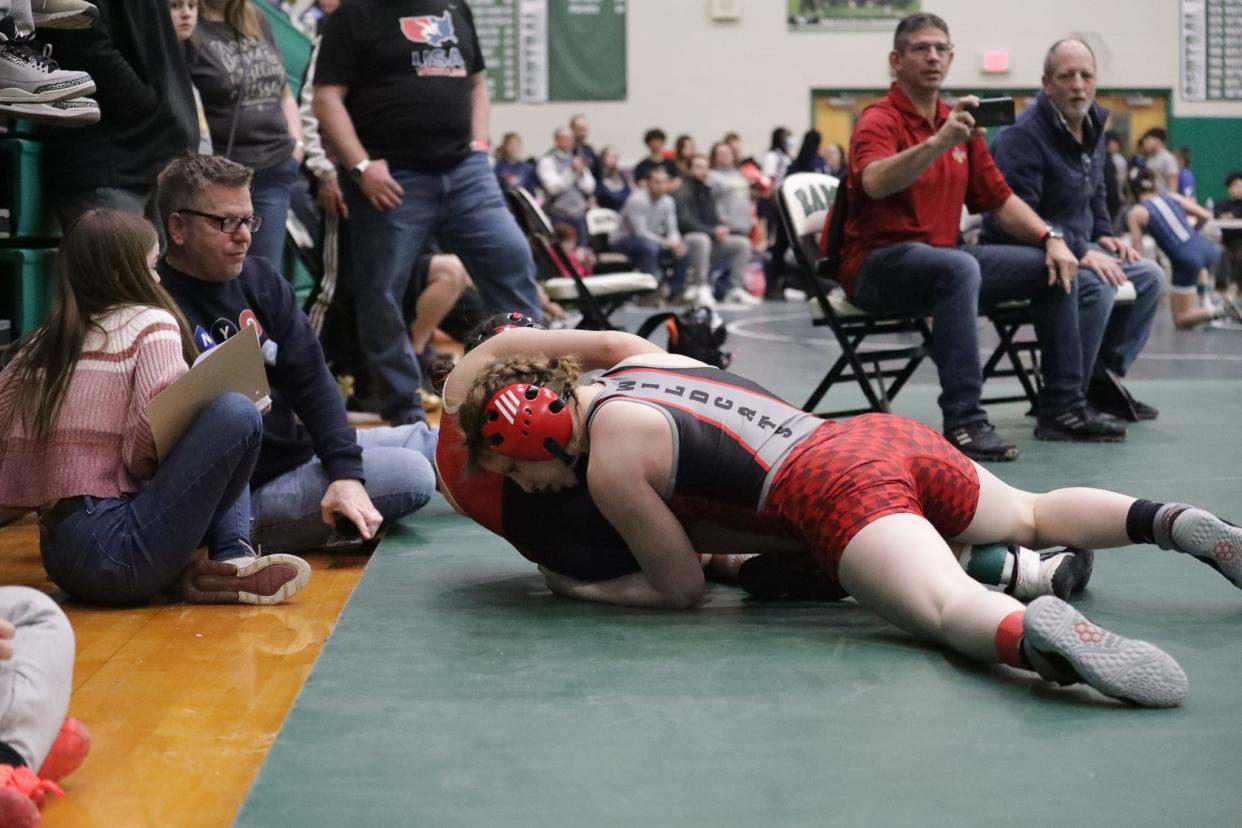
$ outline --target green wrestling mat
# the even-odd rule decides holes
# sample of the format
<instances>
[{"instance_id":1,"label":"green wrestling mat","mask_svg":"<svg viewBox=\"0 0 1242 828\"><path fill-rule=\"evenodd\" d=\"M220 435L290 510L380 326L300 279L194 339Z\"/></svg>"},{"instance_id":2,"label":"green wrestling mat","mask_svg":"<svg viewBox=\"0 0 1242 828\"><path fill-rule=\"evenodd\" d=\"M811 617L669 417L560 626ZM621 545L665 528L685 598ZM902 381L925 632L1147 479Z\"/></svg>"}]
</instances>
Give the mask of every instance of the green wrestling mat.
<instances>
[{"instance_id":1,"label":"green wrestling mat","mask_svg":"<svg viewBox=\"0 0 1242 828\"><path fill-rule=\"evenodd\" d=\"M704 609L688 613L644 611L576 603L549 595L535 569L499 540L450 512L440 499L392 534L375 554L271 750L237 820L239 826L521 826L1056 825L1195 826L1238 825L1242 801L1236 770L1242 750L1242 594L1208 567L1152 547L1101 552L1091 586L1075 605L1104 626L1158 643L1178 659L1191 680L1187 706L1169 711L1131 709L1082 688L1058 689L1008 668L983 667L917 642L854 604L751 604L732 588L715 586ZM1237 429L1242 382L1135 382L1139 397L1162 408L1160 421L1133 426L1127 444L1100 446L1035 443L1018 405L998 407L991 413L1001 433L1020 441L1023 459L991 467L1016 486L1098 485L1156 499L1183 499L1242 519L1242 436ZM903 392L898 411L934 422L934 389L923 385Z\"/></svg>"}]
</instances>

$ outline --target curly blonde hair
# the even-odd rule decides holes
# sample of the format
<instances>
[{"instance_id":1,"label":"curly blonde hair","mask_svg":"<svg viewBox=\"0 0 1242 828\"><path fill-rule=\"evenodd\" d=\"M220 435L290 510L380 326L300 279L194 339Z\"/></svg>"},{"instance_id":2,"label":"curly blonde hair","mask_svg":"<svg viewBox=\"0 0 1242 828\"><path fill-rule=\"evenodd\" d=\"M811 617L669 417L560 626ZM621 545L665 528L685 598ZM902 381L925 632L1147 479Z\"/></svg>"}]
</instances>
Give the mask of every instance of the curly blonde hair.
<instances>
[{"instance_id":1,"label":"curly blonde hair","mask_svg":"<svg viewBox=\"0 0 1242 828\"><path fill-rule=\"evenodd\" d=\"M458 411L458 420L468 452L468 467L476 470L483 451L489 447L482 431L486 421L485 406L495 393L510 384L523 383L545 387L569 399L573 399L582 368L581 362L574 357L551 358L536 354L520 354L498 360L481 372Z\"/></svg>"}]
</instances>

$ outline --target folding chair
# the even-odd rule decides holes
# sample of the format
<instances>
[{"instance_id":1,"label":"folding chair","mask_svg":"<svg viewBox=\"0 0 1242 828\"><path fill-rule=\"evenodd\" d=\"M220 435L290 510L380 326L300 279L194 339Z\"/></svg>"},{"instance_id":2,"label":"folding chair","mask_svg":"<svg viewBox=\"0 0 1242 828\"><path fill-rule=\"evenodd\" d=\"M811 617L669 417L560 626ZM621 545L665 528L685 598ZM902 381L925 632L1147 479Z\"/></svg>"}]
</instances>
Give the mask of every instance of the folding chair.
<instances>
[{"instance_id":1,"label":"folding chair","mask_svg":"<svg viewBox=\"0 0 1242 828\"><path fill-rule=\"evenodd\" d=\"M802 408L811 413L831 387L839 383L856 382L868 403L868 407L815 413L822 417L846 416L870 412L889 412L892 400L928 354L930 330L924 318L897 314L872 315L855 307L848 301L842 288L833 280L835 273L818 273L817 268L821 260L817 240L830 209L843 211L833 220L844 220L844 189L835 177L814 173L797 173L786 177L777 193L778 209L807 292L813 325L829 327L842 351ZM889 334L916 335L918 344L864 350L862 344L868 337ZM871 367L870 373L864 370L863 363Z\"/></svg>"},{"instance_id":2,"label":"folding chair","mask_svg":"<svg viewBox=\"0 0 1242 828\"><path fill-rule=\"evenodd\" d=\"M517 221L531 244L537 263L546 276L542 281L549 298L559 303L573 305L583 314L577 327L592 330L609 330L618 328L608 319L614 311L631 298L656 291L658 284L654 276L642 272L612 273L581 277L558 244L550 220L528 191L520 187L505 188L507 202Z\"/></svg>"},{"instance_id":3,"label":"folding chair","mask_svg":"<svg viewBox=\"0 0 1242 828\"><path fill-rule=\"evenodd\" d=\"M598 207L588 209L585 216L588 237L587 242L596 257L595 274L622 272L632 272L636 269L628 255L610 250L609 239L612 232L621 226L621 215L613 209Z\"/></svg>"}]
</instances>

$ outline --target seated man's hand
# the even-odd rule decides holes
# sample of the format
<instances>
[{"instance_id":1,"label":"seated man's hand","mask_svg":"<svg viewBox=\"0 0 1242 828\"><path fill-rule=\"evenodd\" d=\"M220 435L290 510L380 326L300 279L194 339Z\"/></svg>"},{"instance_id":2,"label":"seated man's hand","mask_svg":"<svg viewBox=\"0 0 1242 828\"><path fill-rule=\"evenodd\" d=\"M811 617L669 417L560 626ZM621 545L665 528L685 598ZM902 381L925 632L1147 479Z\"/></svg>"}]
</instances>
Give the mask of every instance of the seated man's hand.
<instances>
[{"instance_id":1,"label":"seated man's hand","mask_svg":"<svg viewBox=\"0 0 1242 828\"><path fill-rule=\"evenodd\" d=\"M11 642L15 635L15 628L13 624L6 620L0 619L0 661L11 659L14 653Z\"/></svg>"},{"instance_id":2,"label":"seated man's hand","mask_svg":"<svg viewBox=\"0 0 1242 828\"><path fill-rule=\"evenodd\" d=\"M1098 239L1097 242L1103 249L1119 257L1123 263L1133 263L1139 261L1141 257L1140 253L1132 247L1127 239L1110 236L1105 236Z\"/></svg>"},{"instance_id":3,"label":"seated man's hand","mask_svg":"<svg viewBox=\"0 0 1242 828\"><path fill-rule=\"evenodd\" d=\"M334 524L337 515L350 520L356 527L364 540L370 540L384 519L374 506L361 482L357 480L337 480L330 484L321 502L321 517L324 523L330 526Z\"/></svg>"},{"instance_id":4,"label":"seated man's hand","mask_svg":"<svg viewBox=\"0 0 1242 828\"><path fill-rule=\"evenodd\" d=\"M728 226L722 224L715 228L714 235L717 242L724 242L730 237L730 231Z\"/></svg>"},{"instance_id":5,"label":"seated man's hand","mask_svg":"<svg viewBox=\"0 0 1242 828\"><path fill-rule=\"evenodd\" d=\"M668 249L672 252L674 256L679 257L686 255L686 248L684 242L679 240L669 244Z\"/></svg>"},{"instance_id":6,"label":"seated man's hand","mask_svg":"<svg viewBox=\"0 0 1242 828\"><path fill-rule=\"evenodd\" d=\"M1073 283L1079 266L1079 261L1061 239L1053 239L1047 244L1046 264L1049 274L1048 285L1060 284L1067 294L1072 292Z\"/></svg>"},{"instance_id":7,"label":"seated man's hand","mask_svg":"<svg viewBox=\"0 0 1242 828\"><path fill-rule=\"evenodd\" d=\"M1091 250L1087 252L1080 261L1081 267L1094 271L1103 281L1116 286L1126 283L1127 279L1117 260L1103 252Z\"/></svg>"}]
</instances>

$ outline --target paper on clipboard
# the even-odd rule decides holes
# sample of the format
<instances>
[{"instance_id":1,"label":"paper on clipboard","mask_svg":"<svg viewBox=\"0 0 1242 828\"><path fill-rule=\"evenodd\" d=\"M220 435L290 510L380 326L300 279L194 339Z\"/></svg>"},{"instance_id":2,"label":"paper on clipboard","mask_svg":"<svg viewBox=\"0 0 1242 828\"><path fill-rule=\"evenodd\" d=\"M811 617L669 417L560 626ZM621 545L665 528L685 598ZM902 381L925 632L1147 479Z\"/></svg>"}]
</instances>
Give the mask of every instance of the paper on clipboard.
<instances>
[{"instance_id":1,"label":"paper on clipboard","mask_svg":"<svg viewBox=\"0 0 1242 828\"><path fill-rule=\"evenodd\" d=\"M201 410L219 395L231 391L241 393L262 409L270 404L270 391L260 350L257 330L251 324L232 337L203 355L187 373L163 390L148 403L147 412L159 459L163 460Z\"/></svg>"}]
</instances>

